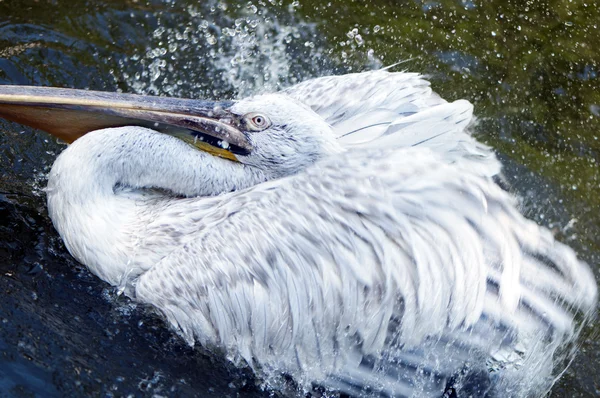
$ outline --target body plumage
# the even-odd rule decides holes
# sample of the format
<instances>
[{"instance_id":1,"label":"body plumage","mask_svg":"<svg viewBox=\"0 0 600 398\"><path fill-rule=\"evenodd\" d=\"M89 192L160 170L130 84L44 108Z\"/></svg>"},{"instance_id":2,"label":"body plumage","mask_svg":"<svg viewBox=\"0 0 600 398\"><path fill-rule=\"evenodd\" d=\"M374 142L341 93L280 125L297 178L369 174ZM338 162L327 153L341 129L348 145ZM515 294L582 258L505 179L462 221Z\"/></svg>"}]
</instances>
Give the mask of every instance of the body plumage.
<instances>
[{"instance_id":1,"label":"body plumage","mask_svg":"<svg viewBox=\"0 0 600 398\"><path fill-rule=\"evenodd\" d=\"M132 298L155 306L186 341L223 349L231 360L248 365L272 384L280 374L290 374L303 388L315 384L357 395L424 396L439 397L450 389L466 394L508 396L542 395L552 383L566 345L575 343L581 323L574 319L580 313L585 324L596 303L596 285L588 266L578 260L571 249L555 240L549 231L519 214L516 200L493 181L501 166L489 148L473 139L466 129L472 117L472 107L466 100L449 103L432 93L428 83L416 74L372 72L311 80L283 91L238 101L218 120L241 131L247 150L234 152L236 162L202 151L172 135L139 126L97 130L78 139L59 156L48 178L49 214L71 254L102 279L123 289Z\"/></svg>"}]
</instances>

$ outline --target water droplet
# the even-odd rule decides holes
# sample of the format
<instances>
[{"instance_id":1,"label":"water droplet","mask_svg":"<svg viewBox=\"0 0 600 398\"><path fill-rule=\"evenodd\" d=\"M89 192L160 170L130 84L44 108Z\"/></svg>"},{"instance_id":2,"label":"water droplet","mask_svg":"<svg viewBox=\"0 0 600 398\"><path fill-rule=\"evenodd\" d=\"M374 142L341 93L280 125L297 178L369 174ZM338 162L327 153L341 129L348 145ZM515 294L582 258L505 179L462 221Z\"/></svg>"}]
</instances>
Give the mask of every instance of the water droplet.
<instances>
[{"instance_id":1,"label":"water droplet","mask_svg":"<svg viewBox=\"0 0 600 398\"><path fill-rule=\"evenodd\" d=\"M163 27L159 27L153 32L153 36L156 38L160 38L165 31L165 28Z\"/></svg>"},{"instance_id":2,"label":"water droplet","mask_svg":"<svg viewBox=\"0 0 600 398\"><path fill-rule=\"evenodd\" d=\"M209 45L215 45L217 42L216 36L208 34L205 36L207 41Z\"/></svg>"}]
</instances>

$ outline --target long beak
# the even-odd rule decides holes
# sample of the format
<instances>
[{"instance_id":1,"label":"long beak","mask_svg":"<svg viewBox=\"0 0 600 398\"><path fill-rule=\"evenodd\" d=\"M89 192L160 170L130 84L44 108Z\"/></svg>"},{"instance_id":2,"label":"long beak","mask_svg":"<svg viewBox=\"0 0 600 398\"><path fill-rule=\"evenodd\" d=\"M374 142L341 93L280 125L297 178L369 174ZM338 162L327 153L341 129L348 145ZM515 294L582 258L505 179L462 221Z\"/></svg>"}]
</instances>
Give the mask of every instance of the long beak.
<instances>
[{"instance_id":1,"label":"long beak","mask_svg":"<svg viewBox=\"0 0 600 398\"><path fill-rule=\"evenodd\" d=\"M46 131L66 142L71 143L88 132L108 127L141 126L177 136L195 145L201 149L236 161L235 154L247 154L252 150L252 146L243 133L235 125L235 120L225 111L233 102L220 102L147 96L58 88L19 86L0 86L0 117Z\"/></svg>"}]
</instances>

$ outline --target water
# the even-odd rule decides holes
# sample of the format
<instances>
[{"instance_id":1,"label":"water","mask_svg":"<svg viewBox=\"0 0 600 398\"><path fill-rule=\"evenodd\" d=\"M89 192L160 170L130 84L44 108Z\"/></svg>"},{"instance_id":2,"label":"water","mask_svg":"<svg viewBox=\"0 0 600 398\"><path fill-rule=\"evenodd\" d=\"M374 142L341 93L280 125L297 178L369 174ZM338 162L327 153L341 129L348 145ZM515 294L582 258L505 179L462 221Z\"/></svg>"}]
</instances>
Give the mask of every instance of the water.
<instances>
[{"instance_id":1,"label":"water","mask_svg":"<svg viewBox=\"0 0 600 398\"><path fill-rule=\"evenodd\" d=\"M506 166L505 174L522 198L524 212L541 224L548 225L598 271L600 247L600 142L600 61L599 8L589 1L441 1L365 2L198 1L46 0L38 1L0 0L0 84L46 85L200 98L231 98L277 89L314 76L365 70L404 61L398 68L428 74L438 92L448 99L466 98L476 105L478 137L496 147ZM216 355L189 347L171 333L151 309L133 305L70 258L47 217L43 192L46 172L63 146L47 135L13 123L0 120L0 295L0 396L148 395L181 396L269 396L275 393L261 390L247 371L234 368ZM578 357L553 391L553 397L600 395L600 345L594 335L598 330L589 330Z\"/></svg>"}]
</instances>

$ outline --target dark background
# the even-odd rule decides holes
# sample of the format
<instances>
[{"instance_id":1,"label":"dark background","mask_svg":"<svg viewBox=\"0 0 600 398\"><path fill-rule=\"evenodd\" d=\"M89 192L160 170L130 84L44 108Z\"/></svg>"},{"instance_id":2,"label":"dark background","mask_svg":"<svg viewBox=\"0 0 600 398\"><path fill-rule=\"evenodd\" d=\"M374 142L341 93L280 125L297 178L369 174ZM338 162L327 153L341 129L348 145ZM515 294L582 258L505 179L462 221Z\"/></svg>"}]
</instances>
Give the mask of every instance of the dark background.
<instances>
[{"instance_id":1,"label":"dark background","mask_svg":"<svg viewBox=\"0 0 600 398\"><path fill-rule=\"evenodd\" d=\"M398 1L248 1L44 0L0 0L0 84L44 85L199 98L234 98L286 86L314 76L372 69L403 61L396 69L427 73L436 90L449 100L465 98L475 103L477 137L495 147L506 165L505 174L521 198L525 214L554 230L558 237L569 244L598 271L600 247L600 92L599 73L600 55L600 9L591 1L528 1L484 0ZM269 396L277 393L262 390L247 371L234 368L218 355L184 345L150 309L131 303L70 258L47 216L43 191L47 171L63 146L46 134L0 119L0 383L0 397L63 396ZM552 392L555 397L588 397L600 395L600 347L597 328L586 330L580 354Z\"/></svg>"}]
</instances>

